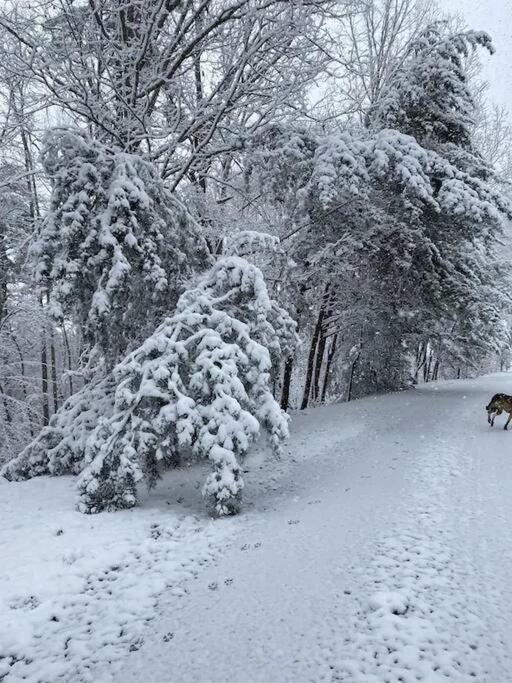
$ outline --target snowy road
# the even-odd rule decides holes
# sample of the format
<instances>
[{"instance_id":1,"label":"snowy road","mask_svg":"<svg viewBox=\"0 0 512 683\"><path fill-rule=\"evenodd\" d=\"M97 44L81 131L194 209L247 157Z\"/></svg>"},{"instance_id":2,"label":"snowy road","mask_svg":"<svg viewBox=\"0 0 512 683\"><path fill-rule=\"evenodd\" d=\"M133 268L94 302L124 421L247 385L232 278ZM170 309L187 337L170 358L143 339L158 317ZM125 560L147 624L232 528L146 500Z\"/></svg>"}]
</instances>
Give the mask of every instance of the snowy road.
<instances>
[{"instance_id":1,"label":"snowy road","mask_svg":"<svg viewBox=\"0 0 512 683\"><path fill-rule=\"evenodd\" d=\"M289 448L291 457L264 470L257 456L248 463L246 510L240 518L212 523L201 517L197 491L190 476L166 481L141 510L87 518L68 512L74 544L82 549L62 571L47 545L32 547L34 564L43 573L27 597L31 578L7 576L17 570L15 556L1 570L3 604L13 630L30 625L18 640L10 633L0 680L56 681L214 683L350 681L354 683L445 682L512 683L512 433L501 430L504 418L491 431L483 408L493 392L512 392L512 376L501 375L463 382L442 383L420 390L329 407L297 415ZM20 521L13 506L20 495L35 496L43 485L46 496L36 507L43 518L52 502L52 486L67 491L62 479L1 485L2 504L11 496L4 548L29 525L29 514ZM94 550L94 535L85 530L83 519L101 530L105 544L100 553ZM49 520L48 543L60 544L65 537ZM60 589L46 585L58 575L65 582L66 600ZM97 582L107 574L110 590ZM116 566L105 574L101 561ZM30 553L28 547L21 550L24 564ZM29 607L19 599L34 597ZM58 644L66 636L66 649Z\"/></svg>"},{"instance_id":2,"label":"snowy road","mask_svg":"<svg viewBox=\"0 0 512 683\"><path fill-rule=\"evenodd\" d=\"M175 633L169 649L151 643L128 662L119 680L139 680L150 673L153 681L390 681L474 681L500 683L512 680L512 433L488 429L483 408L491 392L512 390L512 379L503 377L441 386L437 389L361 401L349 406L327 408L300 419L291 450L300 462L290 470L279 496L249 529L248 536L226 554L218 566L206 570L186 601L180 601L175 612L165 617L161 630Z\"/></svg>"}]
</instances>

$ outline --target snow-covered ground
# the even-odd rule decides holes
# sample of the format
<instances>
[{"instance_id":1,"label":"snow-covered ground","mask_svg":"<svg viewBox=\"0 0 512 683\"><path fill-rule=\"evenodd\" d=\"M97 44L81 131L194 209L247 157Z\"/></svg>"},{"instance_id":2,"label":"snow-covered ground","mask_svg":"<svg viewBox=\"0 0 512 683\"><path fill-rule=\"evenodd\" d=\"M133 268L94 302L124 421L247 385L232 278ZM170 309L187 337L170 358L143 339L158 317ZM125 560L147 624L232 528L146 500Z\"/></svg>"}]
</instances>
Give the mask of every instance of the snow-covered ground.
<instances>
[{"instance_id":1,"label":"snow-covered ground","mask_svg":"<svg viewBox=\"0 0 512 683\"><path fill-rule=\"evenodd\" d=\"M495 375L472 381L438 383L414 391L313 410L295 416L288 458L275 462L257 454L246 462L246 503L242 516L213 522L204 514L200 492L204 471L197 468L170 473L137 510L86 517L74 511L74 482L71 478L41 479L23 483L0 482L0 680L42 682L222 683L347 681L359 683L463 682L508 683L512 682L512 432L502 430L503 416L489 429L484 407L493 392L512 393L512 375Z\"/></svg>"}]
</instances>

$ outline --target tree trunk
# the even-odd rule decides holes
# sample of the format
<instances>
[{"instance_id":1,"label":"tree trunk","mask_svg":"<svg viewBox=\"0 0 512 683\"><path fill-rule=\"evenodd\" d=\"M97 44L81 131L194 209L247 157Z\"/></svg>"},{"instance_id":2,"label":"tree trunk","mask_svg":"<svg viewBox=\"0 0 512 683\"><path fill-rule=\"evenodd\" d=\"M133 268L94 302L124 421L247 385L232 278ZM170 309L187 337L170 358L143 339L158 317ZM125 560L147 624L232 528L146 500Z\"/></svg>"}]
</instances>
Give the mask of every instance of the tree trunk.
<instances>
[{"instance_id":1,"label":"tree trunk","mask_svg":"<svg viewBox=\"0 0 512 683\"><path fill-rule=\"evenodd\" d=\"M69 384L70 396L73 395L74 391L72 372L72 358L71 353L68 336L66 330L64 323L62 326L63 337L67 360Z\"/></svg>"},{"instance_id":2,"label":"tree trunk","mask_svg":"<svg viewBox=\"0 0 512 683\"><path fill-rule=\"evenodd\" d=\"M433 357L433 353L431 350L428 357L428 363L426 367L425 380L426 384L430 381L431 377L431 372Z\"/></svg>"},{"instance_id":3,"label":"tree trunk","mask_svg":"<svg viewBox=\"0 0 512 683\"><path fill-rule=\"evenodd\" d=\"M325 299L324 312L322 320L322 324L320 332L321 335L319 340L315 363L314 380L312 390L312 397L314 401L318 400L320 393L320 383L321 373L327 341L327 337L325 335L324 323L325 319L329 320L332 315L332 296L327 297L329 287L327 286L325 290Z\"/></svg>"},{"instance_id":4,"label":"tree trunk","mask_svg":"<svg viewBox=\"0 0 512 683\"><path fill-rule=\"evenodd\" d=\"M421 356L422 355L423 345L423 341L420 341L418 345L416 353L415 362L416 367L419 365Z\"/></svg>"},{"instance_id":5,"label":"tree trunk","mask_svg":"<svg viewBox=\"0 0 512 683\"><path fill-rule=\"evenodd\" d=\"M439 359L436 359L434 366L433 375L433 380L437 382L438 376L440 362Z\"/></svg>"},{"instance_id":6,"label":"tree trunk","mask_svg":"<svg viewBox=\"0 0 512 683\"><path fill-rule=\"evenodd\" d=\"M347 402L350 402L352 398L353 382L354 374L359 358L361 349L360 345L359 351L352 364L350 372L349 382L347 394Z\"/></svg>"},{"instance_id":7,"label":"tree trunk","mask_svg":"<svg viewBox=\"0 0 512 683\"><path fill-rule=\"evenodd\" d=\"M331 370L332 362L335 355L338 334L335 334L332 339L330 346L326 364L323 386L321 394L321 403L324 403L326 398L329 382L330 384Z\"/></svg>"},{"instance_id":8,"label":"tree trunk","mask_svg":"<svg viewBox=\"0 0 512 683\"><path fill-rule=\"evenodd\" d=\"M41 342L41 384L42 398L43 420L43 426L47 426L49 423L49 408L48 385L48 358L46 340L43 334Z\"/></svg>"},{"instance_id":9,"label":"tree trunk","mask_svg":"<svg viewBox=\"0 0 512 683\"><path fill-rule=\"evenodd\" d=\"M41 383L42 399L43 421L43 426L47 426L49 422L49 393L48 370L48 358L46 338L46 327L43 323L42 327L41 338ZM41 296L40 301L41 309L43 309L43 301Z\"/></svg>"},{"instance_id":10,"label":"tree trunk","mask_svg":"<svg viewBox=\"0 0 512 683\"><path fill-rule=\"evenodd\" d=\"M57 368L55 343L53 323L51 321L48 327L49 333L50 346L51 372L52 387L53 409L53 413L57 412L60 403L59 398L59 390L57 378ZM47 305L49 303L49 294L47 291L46 298Z\"/></svg>"},{"instance_id":11,"label":"tree trunk","mask_svg":"<svg viewBox=\"0 0 512 683\"><path fill-rule=\"evenodd\" d=\"M316 352L321 332L323 319L324 316L325 304L322 304L315 327L313 332L308 359L305 384L301 406L301 410L307 408L309 400L313 378L314 364Z\"/></svg>"},{"instance_id":12,"label":"tree trunk","mask_svg":"<svg viewBox=\"0 0 512 683\"><path fill-rule=\"evenodd\" d=\"M293 369L293 357L290 356L286 361L284 368L283 383L281 398L281 410L287 411L289 407L289 403L291 380Z\"/></svg>"},{"instance_id":13,"label":"tree trunk","mask_svg":"<svg viewBox=\"0 0 512 683\"><path fill-rule=\"evenodd\" d=\"M319 390L321 371L325 352L326 344L327 339L322 330L320 337L317 350L315 362L314 374L314 378L312 388L312 400L317 401L319 397Z\"/></svg>"},{"instance_id":14,"label":"tree trunk","mask_svg":"<svg viewBox=\"0 0 512 683\"><path fill-rule=\"evenodd\" d=\"M2 385L1 383L0 386L0 393L2 397L2 400L4 408L6 419L7 424L11 424L12 422L12 416L8 406L8 402L6 398L7 394L6 394Z\"/></svg>"},{"instance_id":15,"label":"tree trunk","mask_svg":"<svg viewBox=\"0 0 512 683\"><path fill-rule=\"evenodd\" d=\"M324 289L322 300L316 324L313 333L308 359L304 391L301 406L301 410L307 408L312 388L315 360L317 354L317 350L323 329L323 322L325 317L328 304L327 303L327 297L329 290L329 284L327 284Z\"/></svg>"},{"instance_id":16,"label":"tree trunk","mask_svg":"<svg viewBox=\"0 0 512 683\"><path fill-rule=\"evenodd\" d=\"M420 342L416 356L416 364L414 380L417 384L420 371L425 367L427 353L428 343L424 342Z\"/></svg>"},{"instance_id":17,"label":"tree trunk","mask_svg":"<svg viewBox=\"0 0 512 683\"><path fill-rule=\"evenodd\" d=\"M50 347L51 369L52 388L53 404L53 412L55 413L59 408L60 403L59 396L59 390L57 376L57 369L56 358L55 341L53 332L53 328L51 328L50 335Z\"/></svg>"}]
</instances>

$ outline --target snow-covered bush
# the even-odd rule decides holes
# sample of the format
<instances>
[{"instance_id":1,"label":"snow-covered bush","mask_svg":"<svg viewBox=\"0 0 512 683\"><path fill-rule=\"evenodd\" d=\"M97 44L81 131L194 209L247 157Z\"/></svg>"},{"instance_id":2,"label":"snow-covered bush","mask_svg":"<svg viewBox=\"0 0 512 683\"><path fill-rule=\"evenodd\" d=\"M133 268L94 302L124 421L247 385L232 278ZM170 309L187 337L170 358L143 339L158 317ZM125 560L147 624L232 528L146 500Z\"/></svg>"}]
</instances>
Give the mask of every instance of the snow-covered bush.
<instances>
[{"instance_id":1,"label":"snow-covered bush","mask_svg":"<svg viewBox=\"0 0 512 683\"><path fill-rule=\"evenodd\" d=\"M100 422L87 441L86 456L88 463L79 480L80 510L90 512L130 507L136 504L136 483L143 478L152 486L157 478L160 465L176 461L183 454L212 461L213 469L204 486L204 494L212 511L219 515L232 514L239 509L243 484L239 462L262 427L268 432L272 446L277 451L288 432L287 419L271 393L272 356L276 360L290 353L295 340L295 325L286 312L270 300L261 271L240 257L229 256L220 260L197 285L181 296L174 315L166 319L142 345L126 357L113 371L117 383L113 416Z\"/></svg>"}]
</instances>

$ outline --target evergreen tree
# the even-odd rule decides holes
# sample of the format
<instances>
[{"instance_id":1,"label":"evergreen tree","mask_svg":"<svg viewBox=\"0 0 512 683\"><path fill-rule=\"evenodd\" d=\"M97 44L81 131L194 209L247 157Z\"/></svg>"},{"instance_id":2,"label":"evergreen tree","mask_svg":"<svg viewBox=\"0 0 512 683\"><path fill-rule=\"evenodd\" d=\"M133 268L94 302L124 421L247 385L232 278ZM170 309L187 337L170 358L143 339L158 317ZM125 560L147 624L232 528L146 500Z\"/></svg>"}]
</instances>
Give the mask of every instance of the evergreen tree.
<instances>
[{"instance_id":1,"label":"evergreen tree","mask_svg":"<svg viewBox=\"0 0 512 683\"><path fill-rule=\"evenodd\" d=\"M136 504L136 484L143 477L151 487L157 478L160 466L176 462L183 454L212 461L213 469L205 484L204 493L210 509L220 516L238 512L243 484L239 462L262 427L268 432L272 446L277 452L288 431L286 417L273 397L271 389L272 356L275 364L291 352L295 341L294 324L285 312L270 300L261 271L239 256L227 256L219 261L194 288L185 292L179 300L175 314L165 320L147 340L116 367L114 373L116 380L115 410L111 418L101 421L88 440L86 450L87 466L79 480L80 510L89 512L130 507Z\"/></svg>"},{"instance_id":2,"label":"evergreen tree","mask_svg":"<svg viewBox=\"0 0 512 683\"><path fill-rule=\"evenodd\" d=\"M86 343L86 385L64 403L41 432L8 466L4 474L13 479L26 478L40 474L78 473L83 469L85 443L100 417L111 415L114 405L114 384L110 371L128 349L143 340L175 305L187 279L195 272L205 268L209 262L204 241L185 213L166 192L153 166L139 157L109 149L76 130L57 128L46 134L42 155L43 166L52 183L49 211L39 227L32 251L36 282L50 294L50 305L53 316L61 322L70 316L81 331Z\"/></svg>"},{"instance_id":3,"label":"evergreen tree","mask_svg":"<svg viewBox=\"0 0 512 683\"><path fill-rule=\"evenodd\" d=\"M370 126L374 129L392 127L411 136L427 150L435 151L437 156L430 172L433 197L440 209L428 208L418 218L425 241L432 245L432 255L422 276L423 325L431 331L430 343L437 355L450 363L454 358L463 359L466 365L477 367L479 358L497 348L502 321L511 304L503 269L499 265L497 251L502 219L510 214L510 205L500 189L500 180L477 151L473 142L474 134L475 106L465 70L465 61L471 51L480 46L494 52L488 34L472 31L449 35L441 24L427 29L411 46L401 68L397 71L369 116Z\"/></svg>"},{"instance_id":4,"label":"evergreen tree","mask_svg":"<svg viewBox=\"0 0 512 683\"><path fill-rule=\"evenodd\" d=\"M417 345L427 331L440 356L447 350L439 341L449 335L460 340L459 350L469 350L465 339L481 338L480 347L492 351L500 330L498 323L510 305L505 284L491 297L490 292L503 277L496 256L502 220L511 214L511 206L495 179L477 171L478 158L471 164L455 165L452 144L444 156L442 146L435 150L424 147L414 138L398 131L384 130L365 132L351 143L326 140L318 149L311 185L311 201L322 225L323 248L317 251L316 263L328 272L336 296L336 289L343 293L337 308L339 326L344 329L347 350L356 344L361 348L353 380L356 395L404 387L410 380L412 363ZM312 241L319 234L313 230L302 236L303 249L310 254ZM367 175L352 172L355 157ZM468 159L471 152L465 150L463 158ZM341 207L334 213L329 213L333 206ZM468 325L474 328L468 336Z\"/></svg>"},{"instance_id":5,"label":"evergreen tree","mask_svg":"<svg viewBox=\"0 0 512 683\"><path fill-rule=\"evenodd\" d=\"M466 71L465 60L471 51L480 46L486 49L492 54L494 50L490 37L485 32L469 31L453 34L448 34L444 23L440 22L427 28L410 46L401 66L397 69L368 115L369 128L382 127L394 129L413 136L421 144L428 147L449 143L464 148L471 148L475 119L475 106Z\"/></svg>"},{"instance_id":6,"label":"evergreen tree","mask_svg":"<svg viewBox=\"0 0 512 683\"><path fill-rule=\"evenodd\" d=\"M50 292L54 315L59 319L69 314L80 326L88 343L99 351L111 369L131 343L139 342L175 304L186 280L197 269L207 266L206 245L188 222L183 213L166 193L154 167L140 157L112 150L90 139L78 130L51 129L45 137L42 155L43 167L52 182L50 208L40 227L38 238L33 248L37 281Z\"/></svg>"}]
</instances>

